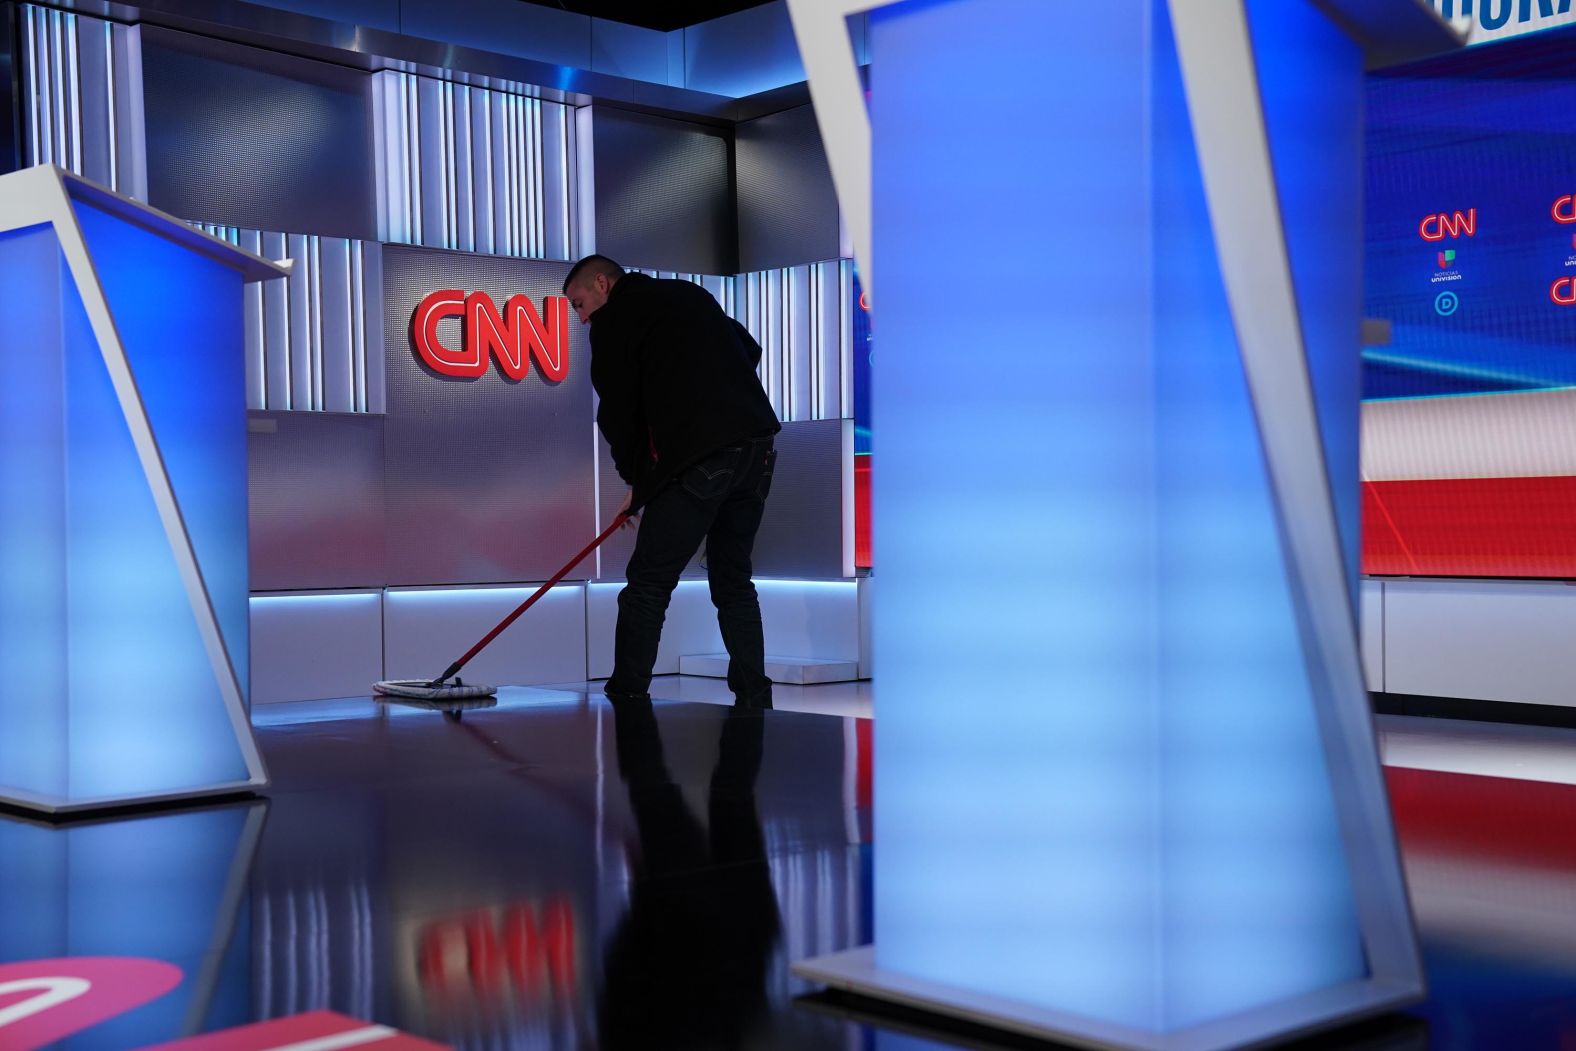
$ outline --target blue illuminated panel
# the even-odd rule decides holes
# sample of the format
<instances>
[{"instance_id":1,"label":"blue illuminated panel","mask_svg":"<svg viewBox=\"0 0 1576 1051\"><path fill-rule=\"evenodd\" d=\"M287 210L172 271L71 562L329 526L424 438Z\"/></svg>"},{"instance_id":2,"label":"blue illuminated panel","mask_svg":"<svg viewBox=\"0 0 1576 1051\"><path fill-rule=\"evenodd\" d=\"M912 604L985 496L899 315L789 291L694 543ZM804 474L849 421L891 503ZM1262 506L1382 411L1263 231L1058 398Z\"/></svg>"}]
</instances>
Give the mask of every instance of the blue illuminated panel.
<instances>
[{"instance_id":1,"label":"blue illuminated panel","mask_svg":"<svg viewBox=\"0 0 1576 1051\"><path fill-rule=\"evenodd\" d=\"M242 278L237 271L88 204L76 202L76 212L172 484L243 693L248 683L247 433Z\"/></svg>"},{"instance_id":2,"label":"blue illuminated panel","mask_svg":"<svg viewBox=\"0 0 1576 1051\"><path fill-rule=\"evenodd\" d=\"M66 454L70 467L67 500L70 756L69 796L83 798L159 793L246 781L249 775L190 601L126 422L79 297L67 289L63 343L68 401ZM235 409L244 419L244 399Z\"/></svg>"},{"instance_id":3,"label":"blue illuminated panel","mask_svg":"<svg viewBox=\"0 0 1576 1051\"><path fill-rule=\"evenodd\" d=\"M0 234L0 279L8 305L0 332L0 352L8 368L5 382L0 384L0 582L0 667L23 670L34 688L0 690L0 786L12 785L41 794L57 795L65 793L67 716L64 706L48 703L66 680L64 448L59 438L64 429L64 393L58 368L24 366L37 361L60 339L63 265L54 231L46 225Z\"/></svg>"},{"instance_id":4,"label":"blue illuminated panel","mask_svg":"<svg viewBox=\"0 0 1576 1051\"><path fill-rule=\"evenodd\" d=\"M90 197L98 192L42 168L0 177L16 214L48 220L0 234L0 300L12 306L0 341L9 371L0 406L0 655L27 683L0 696L0 800L56 810L232 789L264 780L242 712L248 656L246 435L241 309L242 273L267 274L267 268L198 241L184 226L125 205L124 216L75 200L82 237L60 190Z\"/></svg>"},{"instance_id":5,"label":"blue illuminated panel","mask_svg":"<svg viewBox=\"0 0 1576 1051\"><path fill-rule=\"evenodd\" d=\"M876 949L879 968L1145 1031L1173 1031L1364 976L1364 961L1315 711L1273 500L1222 285L1164 1L1069 5L1027 0L895 4L871 13L874 240L882 345L897 348L901 367L874 370L872 400L883 435L872 515L883 584L874 626L880 730L876 737ZM989 96L934 74L938 54L992 55ZM1345 311L1347 288L1313 282L1302 308ZM1012 571L981 573L971 553L988 549ZM1298 221L1300 251L1321 251L1311 223ZM958 260L976 261L960 286Z\"/></svg>"},{"instance_id":6,"label":"blue illuminated panel","mask_svg":"<svg viewBox=\"0 0 1576 1051\"><path fill-rule=\"evenodd\" d=\"M1155 383L1160 717L1162 789L1164 1021L1172 1026L1198 1023L1365 975L1355 906L1314 706L1331 702L1310 686L1270 482L1221 278L1169 25L1161 18L1155 33L1155 222L1163 232L1155 254ZM1255 50L1265 77L1265 104L1284 212L1288 192L1316 197L1324 166L1356 146L1361 56L1330 24L1298 0L1249 8L1272 51ZM1358 234L1355 202L1328 179L1336 202L1292 202L1288 221L1294 278L1313 367L1325 375L1325 432L1349 454L1350 511L1355 512L1357 411ZM1276 77L1302 75L1339 85L1326 113L1304 113L1316 87L1290 88ZM1311 70L1321 57L1337 69ZM1350 206L1351 217L1329 216Z\"/></svg>"},{"instance_id":7,"label":"blue illuminated panel","mask_svg":"<svg viewBox=\"0 0 1576 1051\"><path fill-rule=\"evenodd\" d=\"M26 903L26 907L0 910L0 959L17 960L110 956L152 958L180 967L186 977L171 993L71 1038L72 1051L117 1051L184 1036L191 1020L209 1029L250 1022L250 924L244 885L263 819L263 803L60 828L0 819L0 900Z\"/></svg>"}]
</instances>

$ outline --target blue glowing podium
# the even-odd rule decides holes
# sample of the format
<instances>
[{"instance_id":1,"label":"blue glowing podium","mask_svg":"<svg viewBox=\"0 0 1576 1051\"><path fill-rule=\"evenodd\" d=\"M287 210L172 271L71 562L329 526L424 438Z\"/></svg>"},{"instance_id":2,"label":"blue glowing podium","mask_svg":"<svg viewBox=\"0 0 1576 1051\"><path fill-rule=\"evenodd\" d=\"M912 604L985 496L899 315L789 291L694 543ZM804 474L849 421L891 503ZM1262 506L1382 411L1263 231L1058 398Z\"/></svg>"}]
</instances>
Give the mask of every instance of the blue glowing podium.
<instances>
[{"instance_id":1,"label":"blue glowing podium","mask_svg":"<svg viewBox=\"0 0 1576 1051\"><path fill-rule=\"evenodd\" d=\"M794 964L798 974L841 989L1079 1045L1188 1051L1257 1045L1413 1003L1425 988L1360 665L1356 625L1362 228L1362 86L1365 67L1455 47L1448 25L1417 0L923 0L787 0L885 357L871 371L878 461L871 504L875 561L874 946ZM869 105L849 45L846 15L868 8Z\"/></svg>"},{"instance_id":2,"label":"blue glowing podium","mask_svg":"<svg viewBox=\"0 0 1576 1051\"><path fill-rule=\"evenodd\" d=\"M284 270L170 217L50 166L0 176L0 484L0 803L56 813L248 791L268 783L247 714L248 656L247 474L243 284L285 274Z\"/></svg>"}]
</instances>

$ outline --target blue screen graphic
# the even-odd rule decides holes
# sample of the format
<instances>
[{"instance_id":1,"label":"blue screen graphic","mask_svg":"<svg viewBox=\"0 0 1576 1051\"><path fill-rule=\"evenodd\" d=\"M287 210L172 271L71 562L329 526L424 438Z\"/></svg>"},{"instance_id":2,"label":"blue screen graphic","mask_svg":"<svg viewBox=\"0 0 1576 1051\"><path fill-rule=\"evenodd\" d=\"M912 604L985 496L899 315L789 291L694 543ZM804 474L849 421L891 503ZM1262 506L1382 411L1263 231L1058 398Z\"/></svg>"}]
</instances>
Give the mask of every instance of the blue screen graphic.
<instances>
[{"instance_id":1,"label":"blue screen graphic","mask_svg":"<svg viewBox=\"0 0 1576 1051\"><path fill-rule=\"evenodd\" d=\"M855 435L855 455L872 453L871 401L870 397L871 371L873 364L873 349L870 314L859 276L855 271L852 287L856 305L852 318L853 376Z\"/></svg>"},{"instance_id":2,"label":"blue screen graphic","mask_svg":"<svg viewBox=\"0 0 1576 1051\"><path fill-rule=\"evenodd\" d=\"M1559 209L1569 222L1555 219L1556 203L1576 190L1576 80L1568 72L1576 47L1576 31L1562 30L1469 51L1371 76L1367 94L1365 316L1392 321L1392 342L1364 352L1364 398L1388 399L1536 390L1576 386L1576 306L1555 301L1560 294L1576 301L1569 278L1576 278L1576 212L1568 201Z\"/></svg>"}]
</instances>

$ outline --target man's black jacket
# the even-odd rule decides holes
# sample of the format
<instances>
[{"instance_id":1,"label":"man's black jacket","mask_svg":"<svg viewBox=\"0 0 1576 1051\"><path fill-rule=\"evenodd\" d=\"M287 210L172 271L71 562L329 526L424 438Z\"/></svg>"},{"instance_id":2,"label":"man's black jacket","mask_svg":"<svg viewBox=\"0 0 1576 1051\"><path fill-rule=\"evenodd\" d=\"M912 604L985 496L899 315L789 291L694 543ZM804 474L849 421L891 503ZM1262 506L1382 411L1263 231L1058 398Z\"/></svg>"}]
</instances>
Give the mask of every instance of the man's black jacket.
<instances>
[{"instance_id":1,"label":"man's black jacket","mask_svg":"<svg viewBox=\"0 0 1576 1051\"><path fill-rule=\"evenodd\" d=\"M637 509L686 468L722 447L781 429L756 373L762 349L743 327L726 315L708 291L687 281L653 279L640 273L627 273L615 283L605 304L591 316L592 383L600 399L597 422L610 447L619 474L633 489L632 511Z\"/></svg>"}]
</instances>

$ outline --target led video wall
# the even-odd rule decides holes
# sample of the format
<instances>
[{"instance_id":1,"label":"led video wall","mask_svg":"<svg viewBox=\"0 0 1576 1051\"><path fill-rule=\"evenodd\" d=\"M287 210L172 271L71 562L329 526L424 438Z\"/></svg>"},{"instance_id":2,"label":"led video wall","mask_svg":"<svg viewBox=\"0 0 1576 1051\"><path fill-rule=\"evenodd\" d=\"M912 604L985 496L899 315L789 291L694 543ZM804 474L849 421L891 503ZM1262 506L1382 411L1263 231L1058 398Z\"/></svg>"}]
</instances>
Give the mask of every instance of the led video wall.
<instances>
[{"instance_id":1,"label":"led video wall","mask_svg":"<svg viewBox=\"0 0 1576 1051\"><path fill-rule=\"evenodd\" d=\"M1368 90L1365 315L1392 322L1390 341L1364 350L1363 477L1363 571L1372 575L1576 578L1576 164L1576 80L1568 73L1576 53L1576 34L1562 31L1373 75Z\"/></svg>"},{"instance_id":2,"label":"led video wall","mask_svg":"<svg viewBox=\"0 0 1576 1051\"><path fill-rule=\"evenodd\" d=\"M855 451L855 565L860 568L873 568L870 507L873 459L870 387L874 353L869 300L856 273L853 279L853 292L856 308L853 312L851 345L853 378Z\"/></svg>"}]
</instances>

